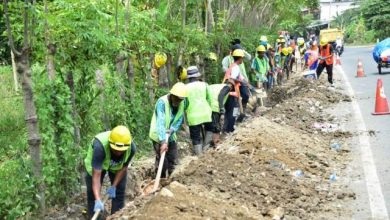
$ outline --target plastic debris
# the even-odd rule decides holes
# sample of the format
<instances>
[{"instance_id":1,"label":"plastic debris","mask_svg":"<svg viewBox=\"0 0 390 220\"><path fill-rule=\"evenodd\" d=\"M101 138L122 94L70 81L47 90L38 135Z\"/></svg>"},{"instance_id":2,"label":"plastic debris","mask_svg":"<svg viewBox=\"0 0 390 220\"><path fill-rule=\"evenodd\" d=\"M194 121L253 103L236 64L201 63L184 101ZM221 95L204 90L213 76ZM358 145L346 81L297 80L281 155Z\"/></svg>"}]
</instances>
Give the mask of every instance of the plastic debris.
<instances>
[{"instance_id":1,"label":"plastic debris","mask_svg":"<svg viewBox=\"0 0 390 220\"><path fill-rule=\"evenodd\" d=\"M329 176L329 181L331 182L335 182L337 179L336 173L335 175L334 173Z\"/></svg>"},{"instance_id":2,"label":"plastic debris","mask_svg":"<svg viewBox=\"0 0 390 220\"><path fill-rule=\"evenodd\" d=\"M302 170L299 169L294 171L294 176L297 177L302 177L304 174Z\"/></svg>"},{"instance_id":3,"label":"plastic debris","mask_svg":"<svg viewBox=\"0 0 390 220\"><path fill-rule=\"evenodd\" d=\"M279 161L275 160L270 160L270 162L269 162L272 167L278 168L284 170L286 167L286 165Z\"/></svg>"},{"instance_id":4,"label":"plastic debris","mask_svg":"<svg viewBox=\"0 0 390 220\"><path fill-rule=\"evenodd\" d=\"M327 123L321 123L315 122L312 127L316 129L321 130L323 132L333 132L337 130L338 129L338 125L337 124Z\"/></svg>"},{"instance_id":5,"label":"plastic debris","mask_svg":"<svg viewBox=\"0 0 390 220\"><path fill-rule=\"evenodd\" d=\"M336 142L335 142L330 145L331 149L338 151L341 149L341 144Z\"/></svg>"}]
</instances>

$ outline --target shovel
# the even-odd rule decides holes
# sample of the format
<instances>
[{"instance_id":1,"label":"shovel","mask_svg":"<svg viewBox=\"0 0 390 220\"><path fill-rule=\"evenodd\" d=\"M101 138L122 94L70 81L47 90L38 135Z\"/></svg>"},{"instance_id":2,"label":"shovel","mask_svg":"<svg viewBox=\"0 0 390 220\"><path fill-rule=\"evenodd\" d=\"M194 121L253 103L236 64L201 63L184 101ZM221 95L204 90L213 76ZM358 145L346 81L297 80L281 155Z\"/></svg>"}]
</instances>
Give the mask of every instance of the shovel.
<instances>
[{"instance_id":1,"label":"shovel","mask_svg":"<svg viewBox=\"0 0 390 220\"><path fill-rule=\"evenodd\" d=\"M161 175L164 162L165 158L166 151L165 151L161 154L160 159L158 169L156 177L154 181L154 184L152 190L148 192L148 185L145 187L143 191L144 195L148 195L158 190L160 182ZM168 144L169 139L169 135L167 133L166 138L166 143Z\"/></svg>"}]
</instances>

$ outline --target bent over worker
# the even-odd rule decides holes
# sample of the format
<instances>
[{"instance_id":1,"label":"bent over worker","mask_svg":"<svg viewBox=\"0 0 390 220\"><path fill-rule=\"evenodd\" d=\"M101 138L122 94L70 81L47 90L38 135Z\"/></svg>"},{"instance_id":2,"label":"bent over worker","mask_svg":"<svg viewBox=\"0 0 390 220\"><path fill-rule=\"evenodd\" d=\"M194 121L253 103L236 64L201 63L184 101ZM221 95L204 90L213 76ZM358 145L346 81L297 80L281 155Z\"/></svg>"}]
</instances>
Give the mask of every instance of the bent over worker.
<instances>
[{"instance_id":1,"label":"bent over worker","mask_svg":"<svg viewBox=\"0 0 390 220\"><path fill-rule=\"evenodd\" d=\"M317 76L318 80L320 76L325 67L328 75L328 82L331 84L333 84L333 48L331 44L329 44L327 39L326 38L322 38L320 41L319 56L319 64L316 71Z\"/></svg>"},{"instance_id":2,"label":"bent over worker","mask_svg":"<svg viewBox=\"0 0 390 220\"><path fill-rule=\"evenodd\" d=\"M191 140L192 140L193 152L194 155L200 155L203 151L207 149L208 145L209 144L203 143L202 133L204 134L205 128L205 124L211 122L211 116L212 112L209 104L211 96L209 88L207 83L200 81L199 78L201 75L197 67L195 66L191 66L187 68L187 77L189 82L186 84L187 88L188 96L188 106L186 109L186 114L189 127Z\"/></svg>"},{"instance_id":3,"label":"bent over worker","mask_svg":"<svg viewBox=\"0 0 390 220\"><path fill-rule=\"evenodd\" d=\"M157 172L160 157L163 152L166 152L162 170L161 178L165 178L172 174L174 170L178 156L176 141L177 139L176 133L179 129L183 121L184 111L184 98L187 97L187 91L186 87L183 83L179 82L173 86L168 94L161 97L157 100L150 125L149 136L153 143L153 145L156 155L155 167ZM168 141L166 140L168 135L169 137Z\"/></svg>"},{"instance_id":4,"label":"bent over worker","mask_svg":"<svg viewBox=\"0 0 390 220\"><path fill-rule=\"evenodd\" d=\"M112 203L111 214L112 214L124 207L125 192L127 176L127 169L130 162L134 156L136 151L136 147L132 139L130 132L126 126L118 126L110 131L102 132L95 136L92 143L88 149L88 152L84 162L87 173L86 176L88 213L91 218L93 213L99 210L104 212L104 206L101 195L101 186L105 175L107 172L112 185L107 189L108 198L112 199Z\"/></svg>"},{"instance_id":5,"label":"bent over worker","mask_svg":"<svg viewBox=\"0 0 390 220\"><path fill-rule=\"evenodd\" d=\"M212 122L206 124L206 137L205 142L211 146L215 146L220 140L221 125L220 121L221 115L225 113L225 105L229 95L229 92L233 90L234 84L234 80L229 79L223 84L214 84L209 86L210 91L211 95L210 106L212 110ZM229 109L229 111L233 111L233 109Z\"/></svg>"}]
</instances>

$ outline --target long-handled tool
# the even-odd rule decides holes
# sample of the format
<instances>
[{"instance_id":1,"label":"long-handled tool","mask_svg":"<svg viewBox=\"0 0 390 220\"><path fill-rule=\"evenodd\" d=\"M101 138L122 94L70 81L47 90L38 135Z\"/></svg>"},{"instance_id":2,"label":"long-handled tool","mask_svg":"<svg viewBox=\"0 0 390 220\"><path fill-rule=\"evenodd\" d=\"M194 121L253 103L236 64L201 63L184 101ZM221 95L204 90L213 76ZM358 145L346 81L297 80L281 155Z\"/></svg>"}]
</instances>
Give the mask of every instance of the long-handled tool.
<instances>
[{"instance_id":1,"label":"long-handled tool","mask_svg":"<svg viewBox=\"0 0 390 220\"><path fill-rule=\"evenodd\" d=\"M91 220L96 220L101 212L101 210L97 210L93 216ZM105 203L108 199L108 196L106 195L103 200L103 207Z\"/></svg>"},{"instance_id":2,"label":"long-handled tool","mask_svg":"<svg viewBox=\"0 0 390 220\"><path fill-rule=\"evenodd\" d=\"M165 151L161 154L160 158L159 165L156 177L153 188L152 192L153 192L157 191L159 184L161 175L164 162L165 158L166 151ZM169 134L166 134L166 142L168 145L169 141Z\"/></svg>"}]
</instances>

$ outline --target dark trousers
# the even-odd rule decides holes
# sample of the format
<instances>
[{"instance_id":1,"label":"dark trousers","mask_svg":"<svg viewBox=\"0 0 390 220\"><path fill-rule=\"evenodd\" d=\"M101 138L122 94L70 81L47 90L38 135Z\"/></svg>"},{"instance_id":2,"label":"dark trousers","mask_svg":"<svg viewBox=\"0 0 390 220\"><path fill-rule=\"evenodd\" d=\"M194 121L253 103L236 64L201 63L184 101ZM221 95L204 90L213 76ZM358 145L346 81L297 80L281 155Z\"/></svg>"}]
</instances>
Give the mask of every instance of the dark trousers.
<instances>
[{"instance_id":1,"label":"dark trousers","mask_svg":"<svg viewBox=\"0 0 390 220\"><path fill-rule=\"evenodd\" d=\"M112 214L124 207L125 193L127 178L127 172L125 175L116 187L116 196L113 200L112 198L112 203L111 214ZM87 173L86 174L85 180L86 178L87 193L88 213L90 217L92 217L94 213L93 208L94 210L95 197L93 193L92 186L92 176ZM109 172L108 171L108 175L111 183L112 184L115 178L115 173ZM100 181L102 185L103 181L103 180L107 171L103 170L101 175L101 179Z\"/></svg>"},{"instance_id":2,"label":"dark trousers","mask_svg":"<svg viewBox=\"0 0 390 220\"><path fill-rule=\"evenodd\" d=\"M190 136L190 137L192 141L192 145L197 145L202 144L203 137L202 139L203 124L199 124L201 125L197 125L189 126Z\"/></svg>"},{"instance_id":3,"label":"dark trousers","mask_svg":"<svg viewBox=\"0 0 390 220\"><path fill-rule=\"evenodd\" d=\"M325 67L328 75L328 82L331 84L333 84L333 64L327 65L326 62L322 62L324 63L319 63L319 64L316 70L317 78L318 80L321 74Z\"/></svg>"},{"instance_id":4,"label":"dark trousers","mask_svg":"<svg viewBox=\"0 0 390 220\"><path fill-rule=\"evenodd\" d=\"M166 178L173 173L174 170L177 163L178 156L177 143L173 141L168 143L168 150L166 153L163 165L162 171L161 178ZM159 163L161 155L160 154L160 143L154 142L153 140L153 145L156 155L155 166L155 170L157 174L157 172Z\"/></svg>"},{"instance_id":5,"label":"dark trousers","mask_svg":"<svg viewBox=\"0 0 390 220\"><path fill-rule=\"evenodd\" d=\"M238 106L237 98L233 96L228 96L228 98L225 104L225 112L224 127L224 131L227 132L233 132L236 119L233 115L234 108Z\"/></svg>"},{"instance_id":6,"label":"dark trousers","mask_svg":"<svg viewBox=\"0 0 390 220\"><path fill-rule=\"evenodd\" d=\"M205 130L211 132L219 134L221 131L220 119L221 115L219 112L212 112L212 122L206 123L205 126Z\"/></svg>"},{"instance_id":7,"label":"dark trousers","mask_svg":"<svg viewBox=\"0 0 390 220\"><path fill-rule=\"evenodd\" d=\"M248 86L244 85L241 85L240 88L240 93L242 100L242 106L245 108L249 100L249 90Z\"/></svg>"}]
</instances>

